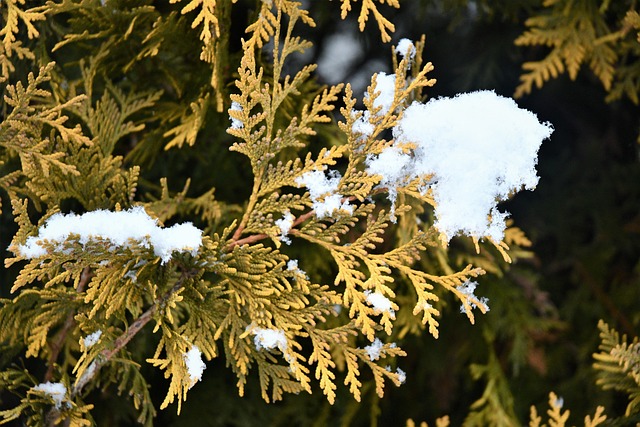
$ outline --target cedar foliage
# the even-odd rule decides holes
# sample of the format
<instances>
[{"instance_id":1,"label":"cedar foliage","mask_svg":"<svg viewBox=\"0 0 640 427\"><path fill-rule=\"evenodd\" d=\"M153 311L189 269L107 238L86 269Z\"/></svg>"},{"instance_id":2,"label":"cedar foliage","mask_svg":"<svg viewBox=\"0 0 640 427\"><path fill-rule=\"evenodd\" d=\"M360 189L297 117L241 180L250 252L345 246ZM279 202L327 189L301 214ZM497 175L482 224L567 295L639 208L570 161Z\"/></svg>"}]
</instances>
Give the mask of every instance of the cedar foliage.
<instances>
[{"instance_id":1,"label":"cedar foliage","mask_svg":"<svg viewBox=\"0 0 640 427\"><path fill-rule=\"evenodd\" d=\"M544 9L526 20L527 30L514 41L519 46L544 46L550 50L542 60L524 62L520 85L516 89L514 96L518 97L531 92L534 84L538 89L547 81L566 72L572 80L575 80L582 65L586 63L608 93L607 100L612 101L625 96L638 105L640 88L640 70L637 65L640 54L640 16L633 1L559 0L547 0L543 2Z\"/></svg>"},{"instance_id":2,"label":"cedar foliage","mask_svg":"<svg viewBox=\"0 0 640 427\"><path fill-rule=\"evenodd\" d=\"M392 144L386 139L403 105L426 96L425 89L433 85L431 64L423 60L424 39L416 43L417 55L410 61L392 56L397 84L392 109L377 115L375 75L362 101L347 86L317 87L312 64L290 73L287 61L311 45L296 31L316 25L312 15L297 2L278 0L234 5L235 1L173 1L161 7L150 2L67 0L32 6L17 0L2 3L2 81L5 94L0 129L0 184L17 227L10 246L15 256L4 263L13 273L10 295L0 301L0 346L16 358L3 360L0 383L19 403L0 412L5 422L16 420L29 424L101 425L92 414L114 392L125 396L138 422L150 426L160 410L174 403L179 413L188 393L206 384L194 384L184 363L184 353L195 346L211 364L222 358L233 373L240 396L256 381L265 402L287 399L284 393L315 392L336 406L343 388L358 401L368 398L376 409L388 383L400 385L397 357L407 353L393 343L427 332L438 338L441 318L460 300L471 323L475 321L471 305L480 302L457 290L467 279L488 272L509 283L509 260L529 257L529 241L517 227L508 228L503 244L487 245L460 239L458 247L444 248L431 224L431 197L417 192L418 182L400 188L394 214L386 205L377 178L363 172L364 159ZM100 237L85 243L73 235L62 242L44 242L45 256L28 261L18 248L57 212L121 211L139 205L163 226L189 220L205 231L198 253L176 253L165 263L142 241L114 249ZM518 422L502 363L492 348L496 332L514 337L508 365L520 367L536 344L532 331L551 331L559 325L551 312L534 312L521 294L540 292L533 286L500 291L495 298L503 320L482 328L481 339L489 349L486 365L474 364L470 374L488 385L470 409L466 424L512 425ZM335 167L343 173L337 190L353 208L322 219L314 215L312 197L296 182L303 174ZM356 14L359 30L375 20L381 41L389 41L394 27L373 1L351 2L341 1L341 17ZM68 391L61 409L33 386L48 381L64 383ZM251 7L243 40L231 40L232 8ZM283 331L288 345L259 350L254 343L259 331ZM153 390L146 365L162 370L169 383L164 400L154 401ZM609 336L601 357L611 366L629 366L633 353L616 353L615 365L607 357L618 344ZM389 297L395 313L377 311L367 303L366 290ZM354 132L353 122L364 115L355 107L362 104L375 131L366 138ZM370 360L364 347L377 337L383 339L382 360ZM228 182L210 175L227 160L235 169ZM288 246L276 221L293 214ZM89 348L82 339L97 330L103 331L99 341ZM564 418L553 395L551 406L556 421ZM342 421L347 424L355 409L347 409ZM626 375L633 370L616 368L615 375ZM298 257L304 269L289 268ZM590 425L602 421L599 409ZM541 425L535 411L530 425Z\"/></svg>"}]
</instances>

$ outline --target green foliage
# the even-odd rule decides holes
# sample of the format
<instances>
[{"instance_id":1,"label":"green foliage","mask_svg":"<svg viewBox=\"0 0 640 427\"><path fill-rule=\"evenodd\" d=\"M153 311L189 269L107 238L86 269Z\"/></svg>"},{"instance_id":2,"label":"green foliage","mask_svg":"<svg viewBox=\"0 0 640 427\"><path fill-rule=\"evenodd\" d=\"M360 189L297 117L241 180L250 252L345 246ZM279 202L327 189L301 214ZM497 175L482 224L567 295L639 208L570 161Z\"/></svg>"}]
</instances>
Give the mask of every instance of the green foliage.
<instances>
[{"instance_id":1,"label":"green foliage","mask_svg":"<svg viewBox=\"0 0 640 427\"><path fill-rule=\"evenodd\" d=\"M626 96L637 105L640 88L640 70L637 65L640 52L640 22L634 7L635 1L617 2L590 0L548 0L543 3L545 7L540 14L528 18L526 22L528 30L515 40L515 44L523 46L544 46L551 49L543 60L526 62L523 66L525 72L521 77L521 82L514 93L516 97L530 93L534 84L539 88L547 81L567 72L571 79L575 80L582 65L587 64L608 93L607 100L614 100Z\"/></svg>"},{"instance_id":2,"label":"green foliage","mask_svg":"<svg viewBox=\"0 0 640 427\"><path fill-rule=\"evenodd\" d=\"M394 32L395 28L394 24L384 17L379 11L374 1L375 0L362 0L362 4L360 12L358 16L359 30L363 31L367 22L370 13L372 14L378 25L382 41L387 42L392 41L389 32ZM341 0L341 16L343 20L352 9L351 0ZM392 7L399 8L400 4L398 0L381 0L380 3L388 5Z\"/></svg>"},{"instance_id":3,"label":"green foliage","mask_svg":"<svg viewBox=\"0 0 640 427\"><path fill-rule=\"evenodd\" d=\"M640 378L638 370L640 366L640 355L637 336L633 340L631 344L627 342L626 336L620 337L618 332L612 329L601 320L599 325L601 341L599 352L594 354L596 361L594 368L598 370L598 377L597 384L606 390L613 389L622 392L630 398L624 416L629 417L640 412Z\"/></svg>"},{"instance_id":4,"label":"green foliage","mask_svg":"<svg viewBox=\"0 0 640 427\"><path fill-rule=\"evenodd\" d=\"M485 313L487 307L460 287L488 271L496 302L481 334L471 334L470 345L461 349L486 359L471 366L471 377L487 385L466 419L466 425L508 425L518 422L514 399L506 377L508 369L521 370L539 344L535 339L560 327L535 284L509 287L518 275L509 262L530 257L529 241L518 227L509 227L502 243L458 238L447 248L432 221L433 194L421 191L427 175L398 187L395 205L389 205L381 177L367 173L366 160L394 144L391 131L410 102L426 99L424 91L434 85L433 65L423 59L425 37L415 43L416 56L400 60L392 50L395 87L390 107L384 110L375 103L381 95L376 74L361 100L348 84L320 88L314 80L315 64L291 71L297 55L313 47L301 34L317 26L312 13L297 2L285 0L242 2L223 0L172 1L162 5L148 1L50 0L29 8L20 0L1 4L0 82L6 82L0 122L0 187L11 202L15 231L5 265L12 283L1 283L12 295L0 299L0 349L17 356L9 363L0 353L0 404L15 404L0 411L0 424L18 420L27 425L101 425L91 417L123 396L130 407L121 421L152 425L160 410L174 404L180 414L189 394L204 386L185 360L194 349L213 370L220 358L234 376L239 394L250 402L254 394L270 404L302 392L321 396L325 421L337 406L346 425L368 401L375 419L388 383L398 386L405 380L398 358L410 355L404 343L427 332L436 339L461 304L470 323L476 322L472 306ZM70 233L57 240L40 239L50 220L72 211L79 214L101 210L120 212L133 207L142 208L164 232L177 222L190 221L203 231L201 245L161 256L144 237L117 244L107 236ZM355 14L361 32L370 18L376 21L382 42L390 41L394 26L371 0L363 0ZM318 172L340 178L333 194L312 195L304 186L304 176ZM584 47L583 57L571 57L564 46L563 63L572 73L595 54ZM248 14L243 40L233 28L232 9ZM316 205L339 193L340 208L322 216ZM65 386L61 404L38 386L48 383ZM498 337L510 343L506 364L494 346ZM370 302L371 292L388 300L391 308L384 311ZM357 1L341 0L340 14L346 20ZM628 32L639 27L632 10L624 20ZM42 251L32 257L23 248L34 241ZM628 362L632 356L628 347L612 356ZM415 354L434 357L430 341ZM354 124L365 120L372 130L364 135ZM593 71L614 72L606 60ZM626 380L631 364L618 364ZM390 0L379 3L398 9L399 2ZM602 43L626 40L623 33ZM613 95L618 80L603 74L611 82ZM153 380L157 370L167 381ZM86 339L99 331L95 344ZM435 425L449 425L446 417ZM440 366L456 361L439 360Z\"/></svg>"},{"instance_id":5,"label":"green foliage","mask_svg":"<svg viewBox=\"0 0 640 427\"><path fill-rule=\"evenodd\" d=\"M549 398L549 409L547 411L549 426L561 427L565 426L570 415L570 410L563 410L563 400L554 393L550 391ZM584 420L584 427L594 427L602 424L608 418L603 414L604 408L600 405L594 414L592 419L588 414ZM542 417L538 415L536 408L532 405L530 415L529 427L543 427L548 424L542 424Z\"/></svg>"}]
</instances>

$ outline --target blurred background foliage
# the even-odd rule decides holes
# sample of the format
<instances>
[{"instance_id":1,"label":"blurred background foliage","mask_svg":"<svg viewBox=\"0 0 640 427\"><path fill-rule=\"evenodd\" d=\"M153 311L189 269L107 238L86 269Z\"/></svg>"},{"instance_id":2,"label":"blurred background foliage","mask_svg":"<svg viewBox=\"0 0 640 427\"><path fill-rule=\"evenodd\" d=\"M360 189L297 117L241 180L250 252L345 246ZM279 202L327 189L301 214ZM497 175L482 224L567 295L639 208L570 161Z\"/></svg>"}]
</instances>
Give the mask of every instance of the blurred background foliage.
<instances>
[{"instance_id":1,"label":"blurred background foliage","mask_svg":"<svg viewBox=\"0 0 640 427\"><path fill-rule=\"evenodd\" d=\"M505 205L531 242L513 234L516 263L506 264L499 253L487 248L476 258L470 241L454 238L448 252L436 251L421 260L426 270L439 271L473 262L491 272L480 279L480 293L490 298L491 311L470 325L450 298L445 301L437 340L418 327L400 330L408 356L399 364L407 373L407 382L400 388L389 387L383 399L377 397L372 385L364 386L362 403L356 403L346 390L340 390L334 406L328 404L318 389L313 395L286 396L285 401L268 405L261 400L257 382L250 383L244 397L238 397L233 375L219 358L209 363L202 382L192 389L179 417L173 409L160 412L155 424L164 426L345 425L404 425L406 418L431 421L448 413L453 425L515 425L527 421L530 404L544 409L551 389L563 397L576 423L599 404L605 405L610 418L622 416L628 403L625 395L598 389L592 356L599 346L597 322L600 318L623 334L640 335L640 173L639 153L640 109L632 95L634 80L614 99L602 79L586 63L575 75L565 71L518 99L518 103L554 125L556 131L540 150L538 172L541 178L536 192L521 193ZM528 30L527 19L547 15L564 5L560 13L573 14L573 6L585 5L611 34L624 30L626 34L604 40L618 49L622 79L640 64L633 21L624 27L626 13L637 6L635 1L552 1L526 0L419 0L403 2L398 10L381 5L381 11L396 27L392 44L405 37L415 40L426 33L425 60L434 62L437 84L427 92L430 98L480 89L494 89L501 95L512 96L520 83L523 63L543 60L555 45L518 46L513 42ZM141 196L158 197L160 177L165 177L172 192L182 191L188 176L192 178L187 194L195 198L213 187L229 213L248 196L249 169L228 149L233 139L224 132L229 123L226 111L218 112L213 101L203 112L207 123L189 149L165 149L163 135L177 118L169 104L187 104L203 94L190 92L212 76L197 56L170 57L171 48L154 57L135 62L141 40L118 38L128 30L127 16L107 17L99 22L112 43L101 59L108 67L108 75L95 76L99 87L109 80L138 91L163 86L166 105L141 141L135 135L115 148L129 166L136 164L143 166ZM318 81L310 83L309 94L322 85L342 81L352 82L356 94L361 94L372 72L391 70L391 43L381 47L379 32L371 22L362 34L357 31L356 13L341 21L338 1L308 1L308 7L318 26L300 30L315 46L299 58L300 63L319 62ZM241 52L239 41L256 8L254 3L240 0L229 12L227 64L223 64L221 94L230 91ZM97 406L93 414L99 425L134 425L135 416L124 409L126 396L99 396L108 404ZM63 27L88 25L60 14L35 44L40 51L48 53ZM90 51L93 40L59 49L49 58L70 69ZM301 267L311 275L331 277L323 258L300 250ZM197 33L189 40L179 26L188 24L178 19L168 22L182 38L171 41L187 52L199 52ZM0 244L6 249L14 231L6 197L3 193ZM146 366L146 374L159 403L167 386L160 372ZM334 130L327 125L311 143L313 151L335 140ZM5 297L17 271L4 268L0 273L0 296ZM151 4L164 14L180 10L172 4L135 0L140 7ZM17 359L8 351L0 353L1 367ZM330 68L335 55L344 55L340 69ZM137 25L153 27L151 12L148 20L140 19ZM142 348L151 337L142 337L136 344ZM179 74L183 81L170 80Z\"/></svg>"}]
</instances>

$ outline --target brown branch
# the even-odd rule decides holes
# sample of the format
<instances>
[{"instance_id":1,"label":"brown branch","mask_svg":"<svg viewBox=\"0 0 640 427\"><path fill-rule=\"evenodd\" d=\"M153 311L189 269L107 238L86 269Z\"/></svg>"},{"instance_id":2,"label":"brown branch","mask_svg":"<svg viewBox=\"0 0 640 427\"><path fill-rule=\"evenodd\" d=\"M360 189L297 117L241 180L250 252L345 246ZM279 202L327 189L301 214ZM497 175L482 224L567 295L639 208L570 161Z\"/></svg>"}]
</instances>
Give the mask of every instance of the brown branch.
<instances>
[{"instance_id":1,"label":"brown branch","mask_svg":"<svg viewBox=\"0 0 640 427\"><path fill-rule=\"evenodd\" d=\"M72 390L71 395L72 399L81 392L85 385L92 380L96 373L116 355L119 351L123 349L140 330L150 321L157 310L158 305L154 304L137 319L131 325L127 330L114 341L114 347L111 349L105 349L96 357L92 368L87 368L81 377L77 381Z\"/></svg>"},{"instance_id":2,"label":"brown branch","mask_svg":"<svg viewBox=\"0 0 640 427\"><path fill-rule=\"evenodd\" d=\"M270 236L266 234L262 233L249 236L241 239L233 238L230 243L226 246L225 250L232 250L236 246L240 246L246 244L251 244L269 237ZM314 210L312 210L296 218L292 224L291 228L293 229L298 225L310 218L314 214Z\"/></svg>"},{"instance_id":3,"label":"brown branch","mask_svg":"<svg viewBox=\"0 0 640 427\"><path fill-rule=\"evenodd\" d=\"M53 377L55 363L58 358L59 354L62 349L67 338L68 333L76 326L75 317L75 311L71 311L68 315L62 328L55 337L53 341L50 345L51 352L47 362L47 370L44 379L45 382L49 382ZM86 286L93 275L91 271L90 267L85 267L82 272L80 278L76 291L79 294L83 292Z\"/></svg>"},{"instance_id":4,"label":"brown branch","mask_svg":"<svg viewBox=\"0 0 640 427\"><path fill-rule=\"evenodd\" d=\"M240 239L235 234L225 248L225 250L230 251L236 246L241 246L245 244L251 244L267 238L270 236L263 233L253 235ZM315 214L315 210L310 210L310 211L296 218L292 224L290 229L293 229L302 223L310 218ZM356 198L352 196L344 199L345 200L352 200Z\"/></svg>"},{"instance_id":5,"label":"brown branch","mask_svg":"<svg viewBox=\"0 0 640 427\"><path fill-rule=\"evenodd\" d=\"M183 272L176 284L130 325L113 343L113 347L109 349L105 349L96 356L93 367L87 368L83 374L76 382L71 392L71 400L81 392L84 386L92 380L101 368L105 365L121 350L139 333L141 329L149 323L153 318L158 309L163 306L174 293L184 286L184 282L196 274L196 270L191 270L187 272Z\"/></svg>"},{"instance_id":6,"label":"brown branch","mask_svg":"<svg viewBox=\"0 0 640 427\"><path fill-rule=\"evenodd\" d=\"M267 234L255 234L257 235L253 235L237 240L233 240L227 245L225 249L227 250L231 250L236 246L241 246L245 244L251 244L269 237Z\"/></svg>"}]
</instances>

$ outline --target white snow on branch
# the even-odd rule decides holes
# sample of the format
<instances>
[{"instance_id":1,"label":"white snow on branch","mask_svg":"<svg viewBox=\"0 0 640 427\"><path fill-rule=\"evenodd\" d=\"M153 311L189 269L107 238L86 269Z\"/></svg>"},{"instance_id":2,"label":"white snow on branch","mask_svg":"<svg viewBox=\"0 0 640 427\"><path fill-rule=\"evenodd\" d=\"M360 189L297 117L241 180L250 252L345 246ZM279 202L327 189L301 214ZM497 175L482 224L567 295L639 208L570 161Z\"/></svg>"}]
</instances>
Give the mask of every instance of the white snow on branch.
<instances>
[{"instance_id":1,"label":"white snow on branch","mask_svg":"<svg viewBox=\"0 0 640 427\"><path fill-rule=\"evenodd\" d=\"M408 177L410 177L415 173L412 169L412 157L408 154L403 152L401 148L392 145L377 156L368 156L366 160L367 168L367 173L381 176L380 185L388 188L388 198L391 203L391 220L395 222L395 204L397 196L397 187L406 181Z\"/></svg>"},{"instance_id":2,"label":"white snow on branch","mask_svg":"<svg viewBox=\"0 0 640 427\"><path fill-rule=\"evenodd\" d=\"M230 114L231 128L234 129L241 129L245 126L244 125L242 121L238 119L233 117ZM229 110L230 111L242 111L242 107L237 101L233 101Z\"/></svg>"},{"instance_id":3,"label":"white snow on branch","mask_svg":"<svg viewBox=\"0 0 640 427\"><path fill-rule=\"evenodd\" d=\"M353 122L352 129L353 133L361 134L361 138L367 138L372 134L375 129L374 125L369 122L371 116L369 111L364 111L360 117Z\"/></svg>"},{"instance_id":4,"label":"white snow on branch","mask_svg":"<svg viewBox=\"0 0 640 427\"><path fill-rule=\"evenodd\" d=\"M463 294L478 301L479 304L481 305L485 312L487 312L490 310L488 305L489 299L485 297L478 298L474 293L475 290L478 285L478 283L474 281L467 280L461 285L457 289ZM460 312L468 314L468 309L463 303L460 307ZM469 301L470 306L473 308L477 308L478 306L476 303Z\"/></svg>"},{"instance_id":5,"label":"white snow on branch","mask_svg":"<svg viewBox=\"0 0 640 427\"><path fill-rule=\"evenodd\" d=\"M258 351L265 349L266 350L270 350L277 349L281 351L285 359L289 364L292 371L294 370L295 361L294 357L289 350L289 344L283 329L275 329L261 328L256 326L252 323L247 328L248 331L254 335L254 343Z\"/></svg>"},{"instance_id":6,"label":"white snow on branch","mask_svg":"<svg viewBox=\"0 0 640 427\"><path fill-rule=\"evenodd\" d=\"M280 239L283 242L287 244L291 244L291 239L287 236L295 220L295 216L288 210L287 210L281 219L275 221L275 225L278 226L281 232Z\"/></svg>"},{"instance_id":7,"label":"white snow on branch","mask_svg":"<svg viewBox=\"0 0 640 427\"><path fill-rule=\"evenodd\" d=\"M502 241L507 213L498 212L496 204L522 188L534 189L538 181L536 173L537 153L542 141L551 135L553 128L550 123L540 123L535 114L519 108L514 100L497 95L492 91L478 91L449 98L432 99L426 104L415 102L406 109L398 125L392 130L397 143L367 160L368 172L382 176L381 185L389 187L391 202L395 202L395 190L413 178L431 176L424 189L431 188L437 205L435 226L448 239L459 233L480 238L488 237L495 241ZM401 154L398 145L413 143L418 146L409 155Z\"/></svg>"},{"instance_id":8,"label":"white snow on branch","mask_svg":"<svg viewBox=\"0 0 640 427\"><path fill-rule=\"evenodd\" d=\"M292 259L287 262L287 270L297 272L302 270L299 269L298 260L294 259L293 259Z\"/></svg>"},{"instance_id":9,"label":"white snow on branch","mask_svg":"<svg viewBox=\"0 0 640 427\"><path fill-rule=\"evenodd\" d=\"M407 53L409 55L409 59L413 59L416 53L416 49L414 44L411 40L406 38L402 38L398 43L395 49L396 53L402 56L402 58L406 58Z\"/></svg>"},{"instance_id":10,"label":"white snow on branch","mask_svg":"<svg viewBox=\"0 0 640 427\"><path fill-rule=\"evenodd\" d=\"M287 271L291 271L295 274L294 278L300 276L306 279L308 279L308 275L307 274L304 270L300 269L298 264L298 260L292 259L287 262Z\"/></svg>"},{"instance_id":11,"label":"white snow on branch","mask_svg":"<svg viewBox=\"0 0 640 427\"><path fill-rule=\"evenodd\" d=\"M331 171L328 178L324 172L324 171L316 170L307 172L296 179L297 184L306 186L310 194L312 200L317 200L326 193L332 193L338 189L340 178L340 174L336 171Z\"/></svg>"},{"instance_id":12,"label":"white snow on branch","mask_svg":"<svg viewBox=\"0 0 640 427\"><path fill-rule=\"evenodd\" d=\"M252 324L248 328L250 332L254 335L254 343L257 350L263 350L261 349L271 350L276 348L285 353L288 347L288 342L283 329L270 329L257 327Z\"/></svg>"},{"instance_id":13,"label":"white snow on branch","mask_svg":"<svg viewBox=\"0 0 640 427\"><path fill-rule=\"evenodd\" d=\"M395 93L395 84L396 78L395 74L388 74L384 72L379 72L376 76L376 92L379 92L378 96L375 98L373 106L376 108L380 107L381 109L376 115L384 116L390 109L394 99ZM368 93L365 93L365 98L368 98Z\"/></svg>"},{"instance_id":14,"label":"white snow on branch","mask_svg":"<svg viewBox=\"0 0 640 427\"><path fill-rule=\"evenodd\" d=\"M381 356L384 345L379 338L375 338L375 339L370 345L363 347L366 352L370 360L373 361L378 360Z\"/></svg>"},{"instance_id":15,"label":"white snow on branch","mask_svg":"<svg viewBox=\"0 0 640 427\"><path fill-rule=\"evenodd\" d=\"M354 207L349 204L348 200L343 201L343 196L336 192L338 188L341 177L338 171L333 170L329 172L328 177L323 171L318 170L307 172L296 179L296 183L301 186L303 185L307 187L313 204L313 208L318 218L322 218L333 215L334 211L345 211L352 215Z\"/></svg>"},{"instance_id":16,"label":"white snow on branch","mask_svg":"<svg viewBox=\"0 0 640 427\"><path fill-rule=\"evenodd\" d=\"M64 384L59 383L45 382L47 383L42 383L32 388L32 390L44 392L48 396L53 400L56 409L60 409L61 406L66 397L67 390Z\"/></svg>"},{"instance_id":17,"label":"white snow on branch","mask_svg":"<svg viewBox=\"0 0 640 427\"><path fill-rule=\"evenodd\" d=\"M393 103L395 95L395 82L396 78L395 74L388 74L384 72L378 72L376 75L376 89L377 95L373 103L373 108L381 108L375 116L384 116L390 109ZM367 138L372 134L375 128L370 122L372 112L368 110L364 110L358 119L353 122L352 127L353 132L361 135L361 138ZM365 99L369 98L368 90L364 95Z\"/></svg>"},{"instance_id":18,"label":"white snow on branch","mask_svg":"<svg viewBox=\"0 0 640 427\"><path fill-rule=\"evenodd\" d=\"M203 371L207 368L202 358L202 354L197 346L193 346L189 351L183 354L184 361L190 378L191 383L192 387L194 384L202 379Z\"/></svg>"},{"instance_id":19,"label":"white snow on branch","mask_svg":"<svg viewBox=\"0 0 640 427\"><path fill-rule=\"evenodd\" d=\"M395 372L398 378L400 385L404 384L406 381L406 372L401 369L402 368L397 368ZM391 366L389 365L388 364L385 368L388 372L392 372Z\"/></svg>"},{"instance_id":20,"label":"white snow on branch","mask_svg":"<svg viewBox=\"0 0 640 427\"><path fill-rule=\"evenodd\" d=\"M83 342L85 349L89 349L90 348L98 342L102 334L102 330L98 330L83 338Z\"/></svg>"},{"instance_id":21,"label":"white snow on branch","mask_svg":"<svg viewBox=\"0 0 640 427\"><path fill-rule=\"evenodd\" d=\"M392 307L392 302L386 297L383 294L376 292L375 293L370 290L364 292L367 302L373 307L375 311L382 313L387 311L392 319L395 319L395 312Z\"/></svg>"},{"instance_id":22,"label":"white snow on branch","mask_svg":"<svg viewBox=\"0 0 640 427\"><path fill-rule=\"evenodd\" d=\"M143 207L139 206L125 211L113 212L102 210L97 210L80 215L72 214L55 214L46 220L45 224L39 228L38 236L28 237L25 244L18 247L20 254L29 259L45 256L47 252L41 244L44 240L60 243L66 241L72 233L79 236L79 242L83 245L94 239L103 239L107 240L116 247L127 247L133 241L144 246L152 246L154 254L162 259L162 263L169 261L174 251L183 252L191 252L194 256L202 242L202 231L195 227L190 223L177 224L169 228L160 228L157 224L157 220L152 219L145 211Z\"/></svg>"}]
</instances>

